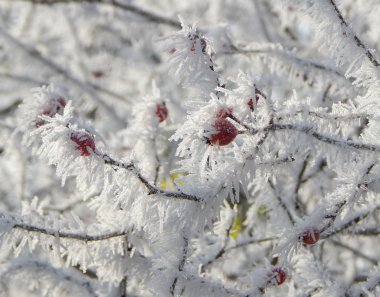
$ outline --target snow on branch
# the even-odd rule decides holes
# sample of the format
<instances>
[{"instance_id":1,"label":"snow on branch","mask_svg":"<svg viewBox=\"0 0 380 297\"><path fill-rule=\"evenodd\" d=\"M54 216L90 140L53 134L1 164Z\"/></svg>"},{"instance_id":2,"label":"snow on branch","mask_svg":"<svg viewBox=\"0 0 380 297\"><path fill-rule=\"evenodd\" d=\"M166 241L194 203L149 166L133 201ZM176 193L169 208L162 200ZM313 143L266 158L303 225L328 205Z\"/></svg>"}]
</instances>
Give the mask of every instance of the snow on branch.
<instances>
[{"instance_id":1,"label":"snow on branch","mask_svg":"<svg viewBox=\"0 0 380 297\"><path fill-rule=\"evenodd\" d=\"M380 7L372 1L292 0L282 1L268 0L255 3L234 1L144 1L139 4L120 0L22 0L0 2L0 77L0 142L0 276L0 295L75 296L124 297L128 296L161 297L240 296L353 297L379 294L378 250L372 248L379 243L380 144L379 63L375 54L366 44L376 47L379 39L378 18ZM172 16L177 13L184 16L175 21ZM43 86L29 91L30 86Z\"/></svg>"},{"instance_id":2,"label":"snow on branch","mask_svg":"<svg viewBox=\"0 0 380 297\"><path fill-rule=\"evenodd\" d=\"M359 38L356 34L353 33L350 27L347 23L339 9L334 0L328 0L332 6L344 29L343 35L345 36L349 36L351 35L355 42L358 47L363 49L366 55L370 61L375 67L379 67L380 65L376 58L373 55L370 51Z\"/></svg>"}]
</instances>

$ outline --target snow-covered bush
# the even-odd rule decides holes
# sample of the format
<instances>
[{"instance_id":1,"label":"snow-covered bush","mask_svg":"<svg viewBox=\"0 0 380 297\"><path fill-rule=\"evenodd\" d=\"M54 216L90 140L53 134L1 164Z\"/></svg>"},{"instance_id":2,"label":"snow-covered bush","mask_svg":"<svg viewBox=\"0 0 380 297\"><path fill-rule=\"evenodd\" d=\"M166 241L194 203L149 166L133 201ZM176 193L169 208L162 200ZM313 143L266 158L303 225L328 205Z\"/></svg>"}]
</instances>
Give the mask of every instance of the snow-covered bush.
<instances>
[{"instance_id":1,"label":"snow-covered bush","mask_svg":"<svg viewBox=\"0 0 380 297\"><path fill-rule=\"evenodd\" d=\"M335 296L339 297L380 296L379 240L380 144L380 60L373 48L378 47L380 2L373 0L286 0L161 1L143 0L11 0L0 2L0 140L0 296L240 296Z\"/></svg>"}]
</instances>

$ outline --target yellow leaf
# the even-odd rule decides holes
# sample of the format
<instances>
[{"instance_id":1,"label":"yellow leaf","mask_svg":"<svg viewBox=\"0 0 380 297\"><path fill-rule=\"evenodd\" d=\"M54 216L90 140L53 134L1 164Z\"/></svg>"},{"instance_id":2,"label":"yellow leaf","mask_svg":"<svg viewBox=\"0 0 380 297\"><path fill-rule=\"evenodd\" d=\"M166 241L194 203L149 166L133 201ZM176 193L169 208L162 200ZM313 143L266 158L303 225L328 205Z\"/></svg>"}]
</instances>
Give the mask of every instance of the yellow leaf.
<instances>
[{"instance_id":1,"label":"yellow leaf","mask_svg":"<svg viewBox=\"0 0 380 297\"><path fill-rule=\"evenodd\" d=\"M266 205L261 205L257 208L256 212L259 216L268 217L269 217L269 215L271 211Z\"/></svg>"},{"instance_id":2,"label":"yellow leaf","mask_svg":"<svg viewBox=\"0 0 380 297\"><path fill-rule=\"evenodd\" d=\"M243 228L242 223L242 221L240 215L236 215L236 216L233 221L231 230L230 231L230 236L235 240L237 239L238 235Z\"/></svg>"},{"instance_id":3,"label":"yellow leaf","mask_svg":"<svg viewBox=\"0 0 380 297\"><path fill-rule=\"evenodd\" d=\"M176 173L177 172L170 174L170 176L168 177L163 178L162 182L161 180L160 187L164 190L171 190L171 191L175 190L175 187L183 185L184 182L182 180L178 181L175 180L177 179L185 175L186 174Z\"/></svg>"}]
</instances>

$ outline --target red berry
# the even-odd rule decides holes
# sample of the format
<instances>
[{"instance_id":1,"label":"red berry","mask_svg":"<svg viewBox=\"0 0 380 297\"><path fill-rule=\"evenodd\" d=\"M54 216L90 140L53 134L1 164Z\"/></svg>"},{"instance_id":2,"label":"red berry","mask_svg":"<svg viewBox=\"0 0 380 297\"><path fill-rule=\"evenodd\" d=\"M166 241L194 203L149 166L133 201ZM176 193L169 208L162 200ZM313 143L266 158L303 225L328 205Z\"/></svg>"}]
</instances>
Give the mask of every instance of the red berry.
<instances>
[{"instance_id":1,"label":"red berry","mask_svg":"<svg viewBox=\"0 0 380 297\"><path fill-rule=\"evenodd\" d=\"M216 133L212 134L210 140L208 141L212 144L218 144L219 146L223 146L228 144L232 142L236 137L238 133L237 129L232 123L227 120L223 118L217 118L213 126L216 131Z\"/></svg>"},{"instance_id":2,"label":"red berry","mask_svg":"<svg viewBox=\"0 0 380 297\"><path fill-rule=\"evenodd\" d=\"M320 238L320 232L318 228L314 227L308 229L299 236L299 241L301 241L305 244L310 245L315 244Z\"/></svg>"},{"instance_id":3,"label":"red berry","mask_svg":"<svg viewBox=\"0 0 380 297\"><path fill-rule=\"evenodd\" d=\"M159 103L156 105L156 109L155 113L159 119L160 122L162 122L167 118L168 114L168 110L166 106L165 102L161 102L163 103Z\"/></svg>"},{"instance_id":4,"label":"red berry","mask_svg":"<svg viewBox=\"0 0 380 297\"><path fill-rule=\"evenodd\" d=\"M66 105L66 101L64 98L60 97L58 98L54 98L49 100L45 105L42 111L41 115L44 115L50 117L54 117L57 113L61 115L63 114L63 111ZM36 123L37 128L47 123L46 122L46 121L42 119L38 119Z\"/></svg>"},{"instance_id":5,"label":"red berry","mask_svg":"<svg viewBox=\"0 0 380 297\"><path fill-rule=\"evenodd\" d=\"M232 114L233 109L230 107L226 107L228 108L220 108L217 113L216 116L216 118L220 118L224 119L228 117Z\"/></svg>"},{"instance_id":6,"label":"red berry","mask_svg":"<svg viewBox=\"0 0 380 297\"><path fill-rule=\"evenodd\" d=\"M251 111L254 111L254 107L253 98L250 98L247 104ZM258 103L259 97L258 95L255 96L256 100L256 104Z\"/></svg>"},{"instance_id":7,"label":"red berry","mask_svg":"<svg viewBox=\"0 0 380 297\"><path fill-rule=\"evenodd\" d=\"M275 267L277 268L272 269L272 271L267 274L267 281L268 285L280 285L285 281L287 276L285 271L281 268L279 267Z\"/></svg>"},{"instance_id":8,"label":"red berry","mask_svg":"<svg viewBox=\"0 0 380 297\"><path fill-rule=\"evenodd\" d=\"M70 133L70 138L76 145L75 149L79 151L81 156L90 156L90 152L89 149L93 151L95 151L95 144L93 136L89 133L85 131L74 131Z\"/></svg>"}]
</instances>

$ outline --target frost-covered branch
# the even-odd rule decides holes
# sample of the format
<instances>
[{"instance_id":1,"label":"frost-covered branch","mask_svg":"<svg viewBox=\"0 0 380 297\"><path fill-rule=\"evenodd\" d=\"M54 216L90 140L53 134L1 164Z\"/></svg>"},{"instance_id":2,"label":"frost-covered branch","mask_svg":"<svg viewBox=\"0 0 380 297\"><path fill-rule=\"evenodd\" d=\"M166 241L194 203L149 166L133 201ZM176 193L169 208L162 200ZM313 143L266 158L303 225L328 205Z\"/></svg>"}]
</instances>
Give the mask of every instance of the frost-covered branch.
<instances>
[{"instance_id":1,"label":"frost-covered branch","mask_svg":"<svg viewBox=\"0 0 380 297\"><path fill-rule=\"evenodd\" d=\"M107 112L111 118L117 121L119 125L123 125L125 122L124 120L120 119L114 109L107 103L97 94L96 90L101 90L101 88L91 84L83 82L76 78L72 75L66 70L51 60L43 56L38 50L29 45L24 44L2 29L0 29L0 33L5 39L19 48L30 56L39 61L44 65L51 69L55 72L65 77L69 81L78 87L91 95L92 99L96 101L96 103L103 107Z\"/></svg>"},{"instance_id":2,"label":"frost-covered branch","mask_svg":"<svg viewBox=\"0 0 380 297\"><path fill-rule=\"evenodd\" d=\"M67 232L56 230L40 226L33 225L25 223L20 222L10 223L13 229L18 229L23 230L29 232L33 232L51 236L61 238L68 239L72 239L79 240L87 242L96 241L100 241L118 237L124 236L128 234L128 232L121 231L117 231L104 234L93 235Z\"/></svg>"},{"instance_id":3,"label":"frost-covered branch","mask_svg":"<svg viewBox=\"0 0 380 297\"><path fill-rule=\"evenodd\" d=\"M268 179L268 183L271 188L272 189L277 200L280 206L286 213L288 218L292 225L296 224L295 223L295 219L289 208L285 203L282 198L277 191L277 189L272 180L270 179Z\"/></svg>"},{"instance_id":4,"label":"frost-covered branch","mask_svg":"<svg viewBox=\"0 0 380 297\"><path fill-rule=\"evenodd\" d=\"M48 296L48 294L54 295L60 292L70 293L73 285L79 290L81 289L87 291L87 296L95 297L99 295L96 292L94 283L86 279L75 274L66 272L62 269L56 268L46 263L36 260L30 260L25 261L15 261L1 273L2 275L2 279L1 283L5 286L8 293L9 293L9 288L7 288L13 277L17 277L19 273L27 277L29 283L38 280L42 280L49 283L39 285L44 289L40 291L43 296ZM24 285L21 281L20 286ZM80 294L84 294L83 290Z\"/></svg>"},{"instance_id":5,"label":"frost-covered branch","mask_svg":"<svg viewBox=\"0 0 380 297\"><path fill-rule=\"evenodd\" d=\"M346 294L347 297L361 297L370 296L370 295L380 284L380 275L377 267L377 269L373 272L371 273L366 281L352 287Z\"/></svg>"},{"instance_id":6,"label":"frost-covered branch","mask_svg":"<svg viewBox=\"0 0 380 297\"><path fill-rule=\"evenodd\" d=\"M369 60L375 67L379 67L380 65L376 58L374 56L370 51L359 38L356 34L353 33L351 28L350 27L347 23L339 9L336 4L334 0L327 0L331 5L337 16L338 17L343 28L343 34L346 38L348 35L350 39L351 35L353 39L357 47L358 47L364 50L365 55L367 56Z\"/></svg>"},{"instance_id":7,"label":"frost-covered branch","mask_svg":"<svg viewBox=\"0 0 380 297\"><path fill-rule=\"evenodd\" d=\"M78 291L101 297L152 296L214 297L223 296L251 297L256 296L360 296L369 292L378 294L376 265L380 254L375 248L380 231L378 217L380 185L378 155L380 151L379 104L380 85L375 54L353 33L334 0L308 1L299 0L254 2L241 5L232 1L190 2L145 0L139 5L126 0L20 0L0 2L0 37L4 42L0 46L0 127L0 184L1 234L0 272L10 275L0 289L6 288L10 296L24 294L37 287L49 294L61 279L62 289L70 289L69 279L49 275L49 265L80 280L90 277L92 292L84 288L87 282L78 281ZM347 0L341 4L369 44L376 44L380 33L376 25L379 6ZM26 262L21 263L17 273L6 273L16 261L14 255L27 260L33 257L43 258L47 265L38 270L35 278L30 278ZM30 85L41 86L48 79L54 81L28 93ZM17 284L34 279L25 289ZM78 295L74 284L67 295ZM180 14L179 21L171 19L173 12ZM207 30L196 28L195 19Z\"/></svg>"},{"instance_id":8,"label":"frost-covered branch","mask_svg":"<svg viewBox=\"0 0 380 297\"><path fill-rule=\"evenodd\" d=\"M127 3L123 3L122 1L113 0L107 1L109 0L18 0L16 1L30 2L36 4L43 4L47 5L60 4L75 3L79 4L84 3L105 4L114 6L115 8L119 8L126 11L131 12L142 17L148 21L160 24L164 24L173 27L178 28L182 27L178 21L165 17L156 14L143 9L131 4Z\"/></svg>"},{"instance_id":9,"label":"frost-covered branch","mask_svg":"<svg viewBox=\"0 0 380 297\"><path fill-rule=\"evenodd\" d=\"M345 148L351 148L359 150L370 151L376 151L376 152L380 151L380 146L376 145L368 144L346 140L340 139L334 137L329 135L325 135L314 130L314 128L310 126L306 126L291 124L283 124L275 123L263 128L258 129L250 128L250 133L255 134L259 132L274 131L280 131L289 130L294 131L301 132L314 138L322 142L326 143Z\"/></svg>"},{"instance_id":10,"label":"frost-covered branch","mask_svg":"<svg viewBox=\"0 0 380 297\"><path fill-rule=\"evenodd\" d=\"M184 237L183 240L184 244L183 245L182 253L182 257L178 266L178 272L181 273L184 269L184 268L189 251L188 252L189 246L189 239L186 237ZM178 276L176 276L173 281L170 287L170 291L173 296L175 296L176 285L177 285L178 280Z\"/></svg>"},{"instance_id":11,"label":"frost-covered branch","mask_svg":"<svg viewBox=\"0 0 380 297\"><path fill-rule=\"evenodd\" d=\"M356 202L365 190L364 180L363 182L355 186L357 187L353 189L353 190L350 196L340 201L335 204L325 213L324 218L327 219L327 222L321 230L320 230L323 237L323 233L330 229L333 225L345 206L353 201ZM368 166L365 172L362 177L362 180L367 177L376 164L377 163L372 163L372 164Z\"/></svg>"},{"instance_id":12,"label":"frost-covered branch","mask_svg":"<svg viewBox=\"0 0 380 297\"><path fill-rule=\"evenodd\" d=\"M377 228L378 227L372 228L364 228L360 227L352 229L352 231L351 232L349 228L356 225L357 224L361 221L362 221L370 215L377 211L380 207L380 206L363 213L359 213L359 214L354 216L349 220L341 225L338 226L334 229L328 232L323 232L325 233L321 234L321 238L328 238L333 235L342 233L343 232L347 233L351 233L363 235L375 235L379 234Z\"/></svg>"},{"instance_id":13,"label":"frost-covered branch","mask_svg":"<svg viewBox=\"0 0 380 297\"><path fill-rule=\"evenodd\" d=\"M226 243L225 246L219 250L217 254L211 259L206 262L207 263L202 264L202 271L209 266L216 262L223 257L226 253L234 251L235 249L247 247L251 245L259 244L264 243L271 242L276 240L276 238L263 238L261 239L253 239L238 243L235 245L229 247L228 248Z\"/></svg>"},{"instance_id":14,"label":"frost-covered branch","mask_svg":"<svg viewBox=\"0 0 380 297\"><path fill-rule=\"evenodd\" d=\"M379 261L379 260L373 258L361 252L360 250L350 246L342 242L335 240L331 240L332 243L337 246L350 251L351 252L356 256L360 257L368 261L373 264L377 264Z\"/></svg>"},{"instance_id":15,"label":"frost-covered branch","mask_svg":"<svg viewBox=\"0 0 380 297\"><path fill-rule=\"evenodd\" d=\"M310 59L304 58L299 56L295 53L288 50L283 49L280 45L272 45L271 47L265 48L250 49L240 48L235 48L231 50L223 52L219 52L218 55L274 55L283 58L287 59L289 62L305 67L313 68L322 71L330 73L342 78L345 78L343 73L336 69L332 67Z\"/></svg>"},{"instance_id":16,"label":"frost-covered branch","mask_svg":"<svg viewBox=\"0 0 380 297\"><path fill-rule=\"evenodd\" d=\"M133 162L129 163L125 163L121 161L117 161L108 155L97 152L98 156L102 158L106 164L119 168L127 170L133 173L143 184L148 190L148 194L151 195L155 194L164 196L170 198L194 201L198 202L202 201L202 198L192 195L184 193L178 190L177 192L169 191L164 190L156 186L141 174L139 170Z\"/></svg>"}]
</instances>

